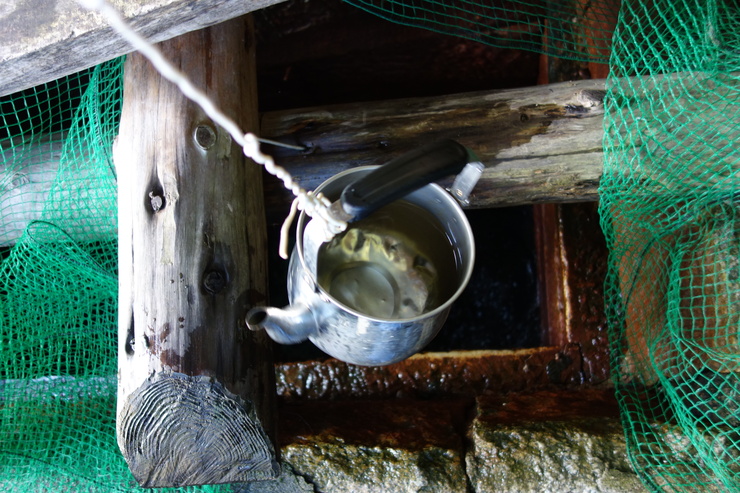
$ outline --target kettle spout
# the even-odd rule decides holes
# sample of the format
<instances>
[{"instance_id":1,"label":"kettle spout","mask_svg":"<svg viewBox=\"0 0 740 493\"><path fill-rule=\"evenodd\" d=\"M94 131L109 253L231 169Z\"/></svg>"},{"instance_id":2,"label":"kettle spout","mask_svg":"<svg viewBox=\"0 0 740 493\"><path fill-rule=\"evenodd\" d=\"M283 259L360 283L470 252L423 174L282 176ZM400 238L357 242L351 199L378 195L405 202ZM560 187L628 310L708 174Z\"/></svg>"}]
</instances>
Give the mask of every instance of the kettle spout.
<instances>
[{"instance_id":1,"label":"kettle spout","mask_svg":"<svg viewBox=\"0 0 740 493\"><path fill-rule=\"evenodd\" d=\"M318 331L318 324L313 314L307 305L299 303L281 309L273 307L254 307L246 314L246 323L249 329L255 331L265 329L272 340L281 344L296 344L304 341L312 334Z\"/></svg>"}]
</instances>

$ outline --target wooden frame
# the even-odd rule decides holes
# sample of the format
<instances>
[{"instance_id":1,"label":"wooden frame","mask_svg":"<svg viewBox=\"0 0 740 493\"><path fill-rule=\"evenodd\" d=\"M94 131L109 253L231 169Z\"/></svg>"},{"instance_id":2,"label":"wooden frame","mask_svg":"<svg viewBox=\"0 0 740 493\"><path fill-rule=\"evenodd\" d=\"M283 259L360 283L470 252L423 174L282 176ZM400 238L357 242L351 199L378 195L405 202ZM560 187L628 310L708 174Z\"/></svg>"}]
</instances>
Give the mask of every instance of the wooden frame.
<instances>
[{"instance_id":1,"label":"wooden frame","mask_svg":"<svg viewBox=\"0 0 740 493\"><path fill-rule=\"evenodd\" d=\"M129 45L114 32L99 14L86 11L76 0L58 0L51 2L25 0L0 4L0 97L74 73L132 51ZM154 42L166 40L188 32L204 28L283 1L278 0L111 0L110 3L121 10L124 18L146 37Z\"/></svg>"}]
</instances>

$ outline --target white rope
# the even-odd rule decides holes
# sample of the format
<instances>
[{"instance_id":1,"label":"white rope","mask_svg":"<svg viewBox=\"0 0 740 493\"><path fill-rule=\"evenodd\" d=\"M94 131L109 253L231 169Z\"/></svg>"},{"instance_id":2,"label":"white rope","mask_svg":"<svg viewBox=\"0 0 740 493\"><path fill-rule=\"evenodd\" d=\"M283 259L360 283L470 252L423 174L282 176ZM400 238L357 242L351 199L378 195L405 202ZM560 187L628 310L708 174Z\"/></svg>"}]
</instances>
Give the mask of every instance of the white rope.
<instances>
[{"instance_id":1,"label":"white rope","mask_svg":"<svg viewBox=\"0 0 740 493\"><path fill-rule=\"evenodd\" d=\"M272 157L261 152L258 137L251 133L244 133L234 121L219 110L206 95L192 84L185 74L175 68L161 53L157 48L137 33L124 21L119 12L103 0L77 0L79 4L89 10L95 10L102 14L113 28L138 51L148 59L162 76L177 86L184 95L195 103L218 125L228 132L237 144L241 146L245 155L264 167L266 171L282 181L286 189L290 190L296 198L291 207L291 212L286 219L281 229L280 254L282 258L287 258L287 238L289 229L297 210L301 210L316 220L320 221L327 240L347 228L347 223L333 217L329 212L330 201L321 194L306 191L299 186L285 169L275 164Z\"/></svg>"}]
</instances>

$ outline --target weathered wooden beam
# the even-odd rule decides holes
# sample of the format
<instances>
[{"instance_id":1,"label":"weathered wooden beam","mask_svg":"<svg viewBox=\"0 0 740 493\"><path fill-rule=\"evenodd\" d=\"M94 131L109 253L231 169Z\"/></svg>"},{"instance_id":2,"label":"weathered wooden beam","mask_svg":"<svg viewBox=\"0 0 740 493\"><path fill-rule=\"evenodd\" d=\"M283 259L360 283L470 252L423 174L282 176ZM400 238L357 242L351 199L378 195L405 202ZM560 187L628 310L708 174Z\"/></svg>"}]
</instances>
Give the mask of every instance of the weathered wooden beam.
<instances>
[{"instance_id":1,"label":"weathered wooden beam","mask_svg":"<svg viewBox=\"0 0 740 493\"><path fill-rule=\"evenodd\" d=\"M541 202L566 202L595 200L603 163L603 113L598 100L604 89L605 80L589 80L507 90L470 93L439 97L406 99L332 106L265 113L260 120L262 136L309 147L307 153L274 148L265 149L307 189L313 189L330 176L348 167L365 164L381 164L410 149L436 138L454 138L475 150L487 167L471 199L470 207L479 208ZM278 180L270 177L265 181L267 215L279 222L293 198ZM33 184L20 179L9 185L15 195L20 196ZM0 230L0 236L5 244L12 242L11 236ZM6 199L0 195L0 208ZM44 191L34 189L40 197ZM44 165L54 167L54 162Z\"/></svg>"},{"instance_id":2,"label":"weathered wooden beam","mask_svg":"<svg viewBox=\"0 0 740 493\"><path fill-rule=\"evenodd\" d=\"M401 394L409 398L431 399L478 395L488 393L504 393L563 385L582 384L582 358L576 344L557 347L543 347L508 350L473 350L418 353L400 362L386 366L374 367L354 365L334 359L293 363L283 363L276 366L278 394L285 400L391 399ZM445 330L455 330L454 326Z\"/></svg>"},{"instance_id":3,"label":"weathered wooden beam","mask_svg":"<svg viewBox=\"0 0 740 493\"><path fill-rule=\"evenodd\" d=\"M20 238L29 222L41 219L45 203L57 174L63 150L64 134L50 134L43 136L32 144L25 145L15 142L18 146L15 153L13 142L0 143L0 214L2 218L0 222L0 248L12 246Z\"/></svg>"},{"instance_id":4,"label":"weathered wooden beam","mask_svg":"<svg viewBox=\"0 0 740 493\"><path fill-rule=\"evenodd\" d=\"M266 149L307 189L312 189L341 170L363 164L381 164L410 149L436 138L453 138L475 150L487 167L471 198L469 207L479 208L538 203L559 203L598 200L598 186L603 168L603 110L600 99L604 95L605 80L594 79L505 90L469 93L445 96L359 103L264 113L261 118L261 135L285 142L308 146L305 152L273 148ZM622 84L624 97L645 102L670 87L678 77L698 100L706 99L705 79L711 79L711 74L671 74L654 78L613 80L614 84ZM284 215L292 198L277 179L270 177L265 181L266 205L269 216L275 220ZM5 184L0 192L20 194L29 183L22 179ZM637 106L626 118L641 118ZM665 146L675 145L669 135L663 135ZM44 165L53 168L57 164L50 162ZM0 208L5 197L0 196Z\"/></svg>"},{"instance_id":5,"label":"weathered wooden beam","mask_svg":"<svg viewBox=\"0 0 740 493\"><path fill-rule=\"evenodd\" d=\"M74 0L19 0L0 3L0 96L15 92L57 79L130 52L130 46L111 30L102 16L87 11ZM155 42L161 41L215 24L284 1L280 0L111 0L111 4L119 8L125 18L143 35Z\"/></svg>"},{"instance_id":6,"label":"weathered wooden beam","mask_svg":"<svg viewBox=\"0 0 740 493\"><path fill-rule=\"evenodd\" d=\"M434 139L453 138L474 150L487 167L470 200L470 207L477 208L543 202L564 202L596 200L603 164L603 110L604 80L587 80L524 88L433 97L362 103L268 113L261 118L262 135L278 140L308 146L305 153L275 150L277 161L308 189L313 189L325 179L346 168L360 165L381 164L406 151ZM271 179L265 183L268 211L279 211L289 199L279 182Z\"/></svg>"},{"instance_id":7,"label":"weathered wooden beam","mask_svg":"<svg viewBox=\"0 0 740 493\"><path fill-rule=\"evenodd\" d=\"M594 201L598 199L598 187L603 171L604 108L605 80L591 79L506 90L331 106L270 113L263 116L261 126L263 135L279 140L308 146L305 153L276 151L276 159L308 189L312 189L330 176L349 167L367 164L382 164L408 150L434 139L452 138L474 150L487 168L469 201L472 208L539 203ZM684 94L674 107L683 109L694 108L697 113L719 121L714 134L715 146L698 146L719 169L726 165L723 159L734 148L730 145L740 132L712 103L731 96L736 87L737 74L718 75L707 72L683 72L656 76L612 79L610 83L620 99L609 116L620 125L615 131L624 132L623 138L629 139L630 148L616 151L628 153L638 167L648 152L652 153L657 169L647 171L659 175L662 163L657 155L668 156L675 146L693 144L701 138L693 134L691 125L675 126L675 115L668 111L657 113L650 108L657 95L671 93L679 83ZM276 210L288 200L279 181L270 179L266 184L268 211ZM626 134L646 122L650 123L651 132ZM664 186L656 180L650 193L660 193Z\"/></svg>"},{"instance_id":8,"label":"weathered wooden beam","mask_svg":"<svg viewBox=\"0 0 740 493\"><path fill-rule=\"evenodd\" d=\"M239 146L173 85L163 79L145 59L136 53L126 61L121 127L114 153L119 183L119 381L117 420L118 443L136 480L144 487L163 487L248 481L275 477L279 471L270 437L274 435L275 386L269 338L247 330L242 320L248 309L266 298L266 242L261 167L245 159ZM162 43L163 54L185 73L246 131L257 131L256 94L252 32L245 18L239 18Z\"/></svg>"}]
</instances>

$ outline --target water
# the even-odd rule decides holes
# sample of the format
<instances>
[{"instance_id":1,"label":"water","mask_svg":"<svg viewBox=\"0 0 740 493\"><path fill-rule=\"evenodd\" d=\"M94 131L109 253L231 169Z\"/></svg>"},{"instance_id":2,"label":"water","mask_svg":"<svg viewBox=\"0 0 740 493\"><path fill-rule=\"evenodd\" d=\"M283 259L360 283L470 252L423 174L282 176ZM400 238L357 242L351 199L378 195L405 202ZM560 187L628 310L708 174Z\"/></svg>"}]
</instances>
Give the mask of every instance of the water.
<instances>
[{"instance_id":1,"label":"water","mask_svg":"<svg viewBox=\"0 0 740 493\"><path fill-rule=\"evenodd\" d=\"M371 317L396 320L416 317L441 305L454 294L458 286L458 271L454 247L440 222L428 211L410 202L399 200L377 211L367 218L352 224L348 230L320 247L317 260L318 282L324 290L345 306Z\"/></svg>"}]
</instances>

